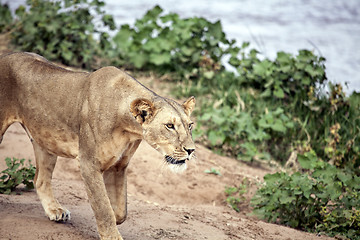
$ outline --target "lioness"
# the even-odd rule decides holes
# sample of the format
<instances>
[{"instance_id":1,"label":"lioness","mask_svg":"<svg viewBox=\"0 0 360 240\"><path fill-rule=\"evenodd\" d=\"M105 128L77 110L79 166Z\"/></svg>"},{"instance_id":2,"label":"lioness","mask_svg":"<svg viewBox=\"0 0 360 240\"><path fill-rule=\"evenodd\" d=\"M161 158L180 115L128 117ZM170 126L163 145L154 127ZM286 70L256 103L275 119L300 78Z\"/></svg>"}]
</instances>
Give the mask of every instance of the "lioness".
<instances>
[{"instance_id":1,"label":"lioness","mask_svg":"<svg viewBox=\"0 0 360 240\"><path fill-rule=\"evenodd\" d=\"M101 239L122 239L116 225L124 221L127 213L126 204L126 169L130 159L143 139L162 154L169 165L184 168L187 160L192 159L195 148L191 134L193 124L189 117L195 106L195 98L191 97L181 105L172 100L159 96L122 71L114 67L104 67L92 73L70 71L55 65L35 53L10 53L0 57L0 140L8 127L15 122L20 122L26 131L33 145L36 159L36 175L34 179L37 193L47 216L54 221L66 221L70 219L70 212L59 204L53 194L51 184L52 173L58 156L70 158L79 158L81 174L85 184L89 200L95 216L99 234Z\"/></svg>"}]
</instances>

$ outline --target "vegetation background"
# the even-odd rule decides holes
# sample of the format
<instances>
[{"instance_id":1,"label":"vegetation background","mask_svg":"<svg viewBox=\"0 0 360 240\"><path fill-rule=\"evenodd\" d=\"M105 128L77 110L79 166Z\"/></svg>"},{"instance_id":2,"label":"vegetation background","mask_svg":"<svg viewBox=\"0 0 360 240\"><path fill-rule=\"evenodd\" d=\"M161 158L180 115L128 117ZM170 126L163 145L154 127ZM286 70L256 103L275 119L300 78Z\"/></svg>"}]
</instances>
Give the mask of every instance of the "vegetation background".
<instances>
[{"instance_id":1,"label":"vegetation background","mask_svg":"<svg viewBox=\"0 0 360 240\"><path fill-rule=\"evenodd\" d=\"M266 176L252 200L255 214L266 220L313 232L324 232L331 236L342 235L350 239L359 238L360 234L360 144L360 93L354 92L347 97L341 84L334 84L326 78L325 59L308 50L299 50L297 54L278 52L275 59L266 58L248 42L239 43L226 37L220 21L212 22L200 17L182 18L176 13L165 14L161 6L156 6L148 11L131 26L127 24L116 26L113 17L103 10L104 2L97 0L68 0L58 1L28 0L26 5L18 8L14 17L5 4L0 7L0 31L10 34L12 44L20 50L36 52L53 61L59 61L64 64L93 70L105 65L115 65L139 73L152 72L173 86L172 94L176 97L195 95L199 101L196 114L197 126L193 134L196 140L217 153L233 157L250 164L265 163L275 165L280 172ZM236 211L247 182L238 182L233 189L227 189L228 201ZM231 65L237 71L230 71L224 65ZM108 35L107 28L116 32L113 36ZM209 173L218 174L215 170Z\"/></svg>"}]
</instances>

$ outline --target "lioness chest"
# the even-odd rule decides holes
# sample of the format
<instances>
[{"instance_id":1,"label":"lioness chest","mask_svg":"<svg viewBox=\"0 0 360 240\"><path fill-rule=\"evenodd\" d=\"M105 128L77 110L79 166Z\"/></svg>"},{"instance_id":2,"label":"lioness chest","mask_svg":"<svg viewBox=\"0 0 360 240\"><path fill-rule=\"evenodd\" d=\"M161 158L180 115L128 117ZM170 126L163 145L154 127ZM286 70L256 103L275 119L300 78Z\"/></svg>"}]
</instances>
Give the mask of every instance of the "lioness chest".
<instances>
[{"instance_id":1,"label":"lioness chest","mask_svg":"<svg viewBox=\"0 0 360 240\"><path fill-rule=\"evenodd\" d=\"M70 131L66 131L63 129L56 129L43 128L39 129L34 130L36 131L27 130L30 137L36 141L40 145L46 149L50 153L59 156L70 158L74 158L78 157L79 153L79 139L78 135Z\"/></svg>"}]
</instances>

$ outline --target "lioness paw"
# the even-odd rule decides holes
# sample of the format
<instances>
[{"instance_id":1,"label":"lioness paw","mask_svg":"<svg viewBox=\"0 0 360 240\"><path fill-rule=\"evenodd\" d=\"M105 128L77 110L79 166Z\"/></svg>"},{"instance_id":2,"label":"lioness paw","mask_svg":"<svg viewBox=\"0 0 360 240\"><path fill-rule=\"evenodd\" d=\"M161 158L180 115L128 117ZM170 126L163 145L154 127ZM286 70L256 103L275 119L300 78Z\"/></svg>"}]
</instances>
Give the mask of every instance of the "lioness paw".
<instances>
[{"instance_id":1,"label":"lioness paw","mask_svg":"<svg viewBox=\"0 0 360 240\"><path fill-rule=\"evenodd\" d=\"M46 214L49 218L50 220L58 222L65 222L71 219L70 213L71 212L66 209L62 208L56 208L58 209L53 209L46 212Z\"/></svg>"}]
</instances>

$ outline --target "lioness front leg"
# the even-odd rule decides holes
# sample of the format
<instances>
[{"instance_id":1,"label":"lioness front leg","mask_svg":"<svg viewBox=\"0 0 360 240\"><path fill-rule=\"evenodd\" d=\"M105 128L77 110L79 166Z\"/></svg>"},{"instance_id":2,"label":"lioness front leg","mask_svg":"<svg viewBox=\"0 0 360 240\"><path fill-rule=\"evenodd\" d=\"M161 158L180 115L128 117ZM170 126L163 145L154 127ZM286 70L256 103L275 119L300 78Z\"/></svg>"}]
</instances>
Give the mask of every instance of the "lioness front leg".
<instances>
[{"instance_id":1,"label":"lioness front leg","mask_svg":"<svg viewBox=\"0 0 360 240\"><path fill-rule=\"evenodd\" d=\"M48 216L50 220L57 221L65 221L70 220L70 212L66 208L62 207L59 203L55 198L53 194L51 183L52 175L56 162L57 156L49 154L47 151L42 148L34 141L32 142L33 146L36 160L36 173L34 181L36 190L39 198L47 216Z\"/></svg>"},{"instance_id":2,"label":"lioness front leg","mask_svg":"<svg viewBox=\"0 0 360 240\"><path fill-rule=\"evenodd\" d=\"M105 183L108 195L116 218L116 223L120 224L125 221L127 213L127 186L126 169L129 162L141 142L141 139L130 144L128 148L124 152L120 160L113 166L104 172L103 176Z\"/></svg>"},{"instance_id":3,"label":"lioness front leg","mask_svg":"<svg viewBox=\"0 0 360 240\"><path fill-rule=\"evenodd\" d=\"M126 193L127 189L126 174L126 166L125 168L113 166L111 168L105 171L103 176L106 186L107 193L110 200L113 211L115 215L116 220L116 224L120 224L125 221L127 213L127 198Z\"/></svg>"},{"instance_id":4,"label":"lioness front leg","mask_svg":"<svg viewBox=\"0 0 360 240\"><path fill-rule=\"evenodd\" d=\"M88 155L80 155L80 166L81 174L85 184L89 200L94 213L98 229L98 232L102 240L123 240L117 228L116 224L116 220L105 186L103 178L101 171L97 168L97 164L95 159L90 157L84 157Z\"/></svg>"}]
</instances>

